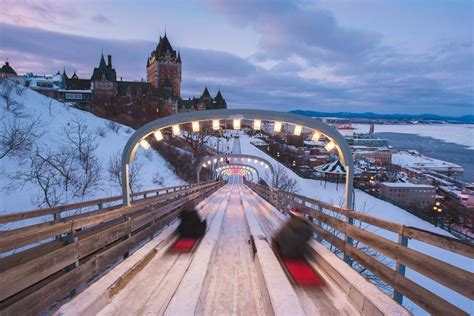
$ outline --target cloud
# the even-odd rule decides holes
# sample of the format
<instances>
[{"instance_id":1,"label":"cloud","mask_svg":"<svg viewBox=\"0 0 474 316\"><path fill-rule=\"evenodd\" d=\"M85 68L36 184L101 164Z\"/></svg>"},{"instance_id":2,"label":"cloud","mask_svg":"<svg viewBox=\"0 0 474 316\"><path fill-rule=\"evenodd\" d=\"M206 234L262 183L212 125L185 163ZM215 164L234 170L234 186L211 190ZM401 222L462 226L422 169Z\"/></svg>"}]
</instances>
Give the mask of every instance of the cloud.
<instances>
[{"instance_id":1,"label":"cloud","mask_svg":"<svg viewBox=\"0 0 474 316\"><path fill-rule=\"evenodd\" d=\"M110 19L105 16L101 14L97 14L93 16L92 15L91 19L94 23L103 24L111 24L111 23Z\"/></svg>"},{"instance_id":2,"label":"cloud","mask_svg":"<svg viewBox=\"0 0 474 316\"><path fill-rule=\"evenodd\" d=\"M379 48L361 64L353 64L349 62L315 63L295 53L285 58L276 58L262 67L258 56L243 58L227 52L184 47L180 48L183 62L182 97L199 96L206 84L214 95L220 87L231 108L262 108L286 111L297 109L307 109L332 112L337 111L393 113L426 113L462 115L471 113L473 107L472 70L472 43L441 42L430 53L416 55L402 54L387 48ZM0 58L9 57L11 65L19 72L53 73L65 67L70 74L76 68L80 77L87 78L98 64L101 52L113 54L113 63L118 75L126 80L139 80L146 77L146 59L158 43L144 40L118 40L79 36L47 31L37 28L23 27L0 23Z\"/></svg>"},{"instance_id":3,"label":"cloud","mask_svg":"<svg viewBox=\"0 0 474 316\"><path fill-rule=\"evenodd\" d=\"M66 1L44 0L40 1L32 0L2 0L1 4L2 12L0 15L0 22L8 23L25 26L45 27L45 25L61 26L76 21L80 15L76 4Z\"/></svg>"}]
</instances>

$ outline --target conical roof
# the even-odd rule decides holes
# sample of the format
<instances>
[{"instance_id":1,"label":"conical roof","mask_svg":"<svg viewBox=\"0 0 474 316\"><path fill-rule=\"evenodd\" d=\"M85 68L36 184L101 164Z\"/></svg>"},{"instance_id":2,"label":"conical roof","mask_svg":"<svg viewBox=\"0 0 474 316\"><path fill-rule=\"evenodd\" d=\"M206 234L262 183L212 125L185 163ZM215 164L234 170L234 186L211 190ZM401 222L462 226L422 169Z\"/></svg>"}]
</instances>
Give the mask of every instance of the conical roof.
<instances>
[{"instance_id":1,"label":"conical roof","mask_svg":"<svg viewBox=\"0 0 474 316\"><path fill-rule=\"evenodd\" d=\"M102 53L100 62L99 67L99 68L103 68L107 67L106 64L103 53Z\"/></svg>"},{"instance_id":2,"label":"conical roof","mask_svg":"<svg viewBox=\"0 0 474 316\"><path fill-rule=\"evenodd\" d=\"M206 86L201 97L202 98L211 98L209 91L207 87L208 86Z\"/></svg>"},{"instance_id":3,"label":"conical roof","mask_svg":"<svg viewBox=\"0 0 474 316\"><path fill-rule=\"evenodd\" d=\"M0 69L0 73L4 73L12 75L17 75L16 71L10 66L9 62L5 62L5 63Z\"/></svg>"}]
</instances>

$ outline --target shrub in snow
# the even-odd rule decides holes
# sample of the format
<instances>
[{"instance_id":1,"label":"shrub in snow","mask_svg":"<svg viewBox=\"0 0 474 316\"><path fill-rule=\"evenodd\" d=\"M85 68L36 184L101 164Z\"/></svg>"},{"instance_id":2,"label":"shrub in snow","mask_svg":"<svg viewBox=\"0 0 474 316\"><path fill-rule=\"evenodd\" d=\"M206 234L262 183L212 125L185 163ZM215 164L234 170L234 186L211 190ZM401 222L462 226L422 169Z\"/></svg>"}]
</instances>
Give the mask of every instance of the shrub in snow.
<instances>
[{"instance_id":1,"label":"shrub in snow","mask_svg":"<svg viewBox=\"0 0 474 316\"><path fill-rule=\"evenodd\" d=\"M152 180L152 182L156 185L163 186L164 182L164 178L161 176L160 176L159 172L157 172L153 175Z\"/></svg>"},{"instance_id":2,"label":"shrub in snow","mask_svg":"<svg viewBox=\"0 0 474 316\"><path fill-rule=\"evenodd\" d=\"M103 126L98 126L96 129L96 134L101 137L106 137L107 133L107 129Z\"/></svg>"},{"instance_id":3,"label":"shrub in snow","mask_svg":"<svg viewBox=\"0 0 474 316\"><path fill-rule=\"evenodd\" d=\"M25 88L17 85L13 82L9 80L5 79L1 79L0 84L2 87L1 93L6 105L6 110L13 114L17 117L21 117L23 114L22 112L24 105L15 98L14 93L18 96L22 95Z\"/></svg>"},{"instance_id":4,"label":"shrub in snow","mask_svg":"<svg viewBox=\"0 0 474 316\"><path fill-rule=\"evenodd\" d=\"M108 121L106 124L109 129L117 134L118 134L121 128L121 125L113 121Z\"/></svg>"}]
</instances>

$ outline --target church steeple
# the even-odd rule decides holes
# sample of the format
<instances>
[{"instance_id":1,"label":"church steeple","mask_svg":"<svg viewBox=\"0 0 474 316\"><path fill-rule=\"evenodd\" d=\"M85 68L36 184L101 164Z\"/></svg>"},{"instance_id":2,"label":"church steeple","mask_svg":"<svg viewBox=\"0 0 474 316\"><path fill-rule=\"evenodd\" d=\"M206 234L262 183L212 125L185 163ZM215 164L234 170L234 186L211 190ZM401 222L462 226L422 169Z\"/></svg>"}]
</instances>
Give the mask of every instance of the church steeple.
<instances>
[{"instance_id":1,"label":"church steeple","mask_svg":"<svg viewBox=\"0 0 474 316\"><path fill-rule=\"evenodd\" d=\"M201 99L205 100L204 99L210 100L211 98L211 96L207 87L208 86L206 86L201 97Z\"/></svg>"},{"instance_id":2,"label":"church steeple","mask_svg":"<svg viewBox=\"0 0 474 316\"><path fill-rule=\"evenodd\" d=\"M105 60L103 53L103 50L101 56L99 67L100 68L105 68L107 66Z\"/></svg>"},{"instance_id":3,"label":"church steeple","mask_svg":"<svg viewBox=\"0 0 474 316\"><path fill-rule=\"evenodd\" d=\"M64 66L62 76L67 79L68 79L68 77L65 70L65 68Z\"/></svg>"},{"instance_id":4,"label":"church steeple","mask_svg":"<svg viewBox=\"0 0 474 316\"><path fill-rule=\"evenodd\" d=\"M216 107L214 108L219 109L223 109L227 108L227 106L226 102L221 93L220 88L219 89L215 98Z\"/></svg>"}]
</instances>

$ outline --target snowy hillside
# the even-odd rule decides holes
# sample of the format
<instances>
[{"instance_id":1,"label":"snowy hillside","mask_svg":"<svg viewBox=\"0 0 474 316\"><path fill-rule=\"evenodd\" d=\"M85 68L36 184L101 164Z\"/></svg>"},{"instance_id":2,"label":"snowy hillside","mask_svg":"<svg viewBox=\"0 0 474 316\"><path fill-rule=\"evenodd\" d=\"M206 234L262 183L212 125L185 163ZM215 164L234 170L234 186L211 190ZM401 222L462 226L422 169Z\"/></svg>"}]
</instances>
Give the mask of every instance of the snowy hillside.
<instances>
[{"instance_id":1,"label":"snowy hillside","mask_svg":"<svg viewBox=\"0 0 474 316\"><path fill-rule=\"evenodd\" d=\"M51 205L47 204L63 204L120 194L117 169L123 147L133 131L128 127L97 117L90 113L81 111L27 89L0 82L0 119L0 213L28 210ZM150 150L145 154L140 148L133 165L138 176L136 182L132 185L136 191L184 183L168 168L166 161L154 151ZM16 145L16 149L8 151ZM44 195L48 194L47 202ZM14 142L8 141L16 138Z\"/></svg>"},{"instance_id":2,"label":"snowy hillside","mask_svg":"<svg viewBox=\"0 0 474 316\"><path fill-rule=\"evenodd\" d=\"M343 206L344 192L344 183L338 184L302 178L250 143L257 140L248 136L244 133L240 133L240 146L233 147L239 147L242 154L248 154L258 156L264 158L270 162L276 170L279 166L285 168L289 176L297 181L299 188L298 193L309 197L336 205ZM355 209L364 213L394 222L453 237L451 234L429 223L394 205L382 200L378 199L359 190L355 190ZM406 272L407 277L421 284L435 293L444 297L459 307L470 312L472 308L471 301L467 298L441 285L408 268L407 267ZM409 247L454 265L466 268L470 267L470 272L474 271L472 263L470 259L415 240L409 240ZM369 226L367 229L386 238L396 242L398 237L394 233L373 227ZM426 312L405 298L404 305L410 309L417 315L424 315ZM260 174L265 174L266 172L261 166L257 165ZM267 171L267 180L271 179Z\"/></svg>"}]
</instances>

